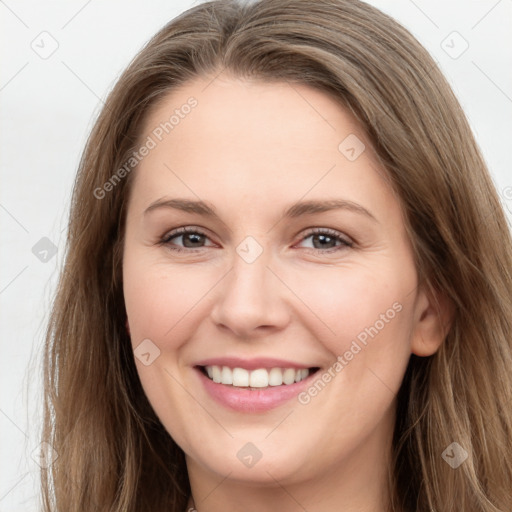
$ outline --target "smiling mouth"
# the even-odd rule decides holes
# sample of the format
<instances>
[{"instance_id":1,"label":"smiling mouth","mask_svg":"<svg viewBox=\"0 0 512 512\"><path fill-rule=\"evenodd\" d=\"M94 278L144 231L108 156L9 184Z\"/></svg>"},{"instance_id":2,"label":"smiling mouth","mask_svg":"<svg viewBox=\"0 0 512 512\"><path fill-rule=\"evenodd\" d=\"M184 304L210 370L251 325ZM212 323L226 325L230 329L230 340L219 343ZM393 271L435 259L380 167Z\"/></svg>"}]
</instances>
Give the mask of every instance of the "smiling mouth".
<instances>
[{"instance_id":1,"label":"smiling mouth","mask_svg":"<svg viewBox=\"0 0 512 512\"><path fill-rule=\"evenodd\" d=\"M307 378L318 371L320 367L302 368L298 369L292 368L281 368L277 367L269 368L261 368L253 370L248 370L244 368L212 365L213 366L199 366L197 367L207 378L216 383L238 388L259 390L272 387L288 386L306 379Z\"/></svg>"}]
</instances>

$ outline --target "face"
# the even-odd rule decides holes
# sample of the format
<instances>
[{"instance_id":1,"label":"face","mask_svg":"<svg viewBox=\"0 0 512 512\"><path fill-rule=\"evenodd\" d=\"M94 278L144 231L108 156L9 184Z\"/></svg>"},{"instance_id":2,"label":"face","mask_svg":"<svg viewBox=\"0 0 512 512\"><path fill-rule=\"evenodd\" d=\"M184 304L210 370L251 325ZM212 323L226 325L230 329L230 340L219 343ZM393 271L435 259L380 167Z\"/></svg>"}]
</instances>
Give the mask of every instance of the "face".
<instances>
[{"instance_id":1,"label":"face","mask_svg":"<svg viewBox=\"0 0 512 512\"><path fill-rule=\"evenodd\" d=\"M357 456L360 468L384 459L391 442L397 393L411 353L428 355L437 349L440 337L433 334L429 302L419 288L411 245L406 233L399 203L366 135L352 116L328 95L306 86L245 81L224 75L215 79L198 79L170 93L147 117L140 140L150 148L136 170L129 202L123 260L124 296L138 373L150 403L166 429L186 453L189 470L206 475L230 475L231 479L262 484L299 482L336 474Z\"/></svg>"}]
</instances>

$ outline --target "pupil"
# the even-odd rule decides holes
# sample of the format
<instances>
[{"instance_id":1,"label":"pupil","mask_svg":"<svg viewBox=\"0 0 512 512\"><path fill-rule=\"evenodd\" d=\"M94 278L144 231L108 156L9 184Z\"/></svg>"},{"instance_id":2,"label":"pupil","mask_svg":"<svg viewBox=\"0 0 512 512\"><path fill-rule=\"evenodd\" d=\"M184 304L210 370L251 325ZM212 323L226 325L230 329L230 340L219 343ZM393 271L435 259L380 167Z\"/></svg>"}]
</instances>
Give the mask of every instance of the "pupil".
<instances>
[{"instance_id":1,"label":"pupil","mask_svg":"<svg viewBox=\"0 0 512 512\"><path fill-rule=\"evenodd\" d=\"M191 240L190 239L194 238L195 240L192 241L192 244L196 243L200 243L202 241L203 235L199 234L190 233L185 236L183 240L184 244L186 247L190 247L190 245L187 245L187 242ZM193 244L192 247L194 247Z\"/></svg>"},{"instance_id":2,"label":"pupil","mask_svg":"<svg viewBox=\"0 0 512 512\"><path fill-rule=\"evenodd\" d=\"M321 240L321 247L325 247L327 245L324 243L327 239L327 242L328 244L330 240L331 242L335 239L329 235L325 235L321 234L320 235L316 235L312 238Z\"/></svg>"}]
</instances>

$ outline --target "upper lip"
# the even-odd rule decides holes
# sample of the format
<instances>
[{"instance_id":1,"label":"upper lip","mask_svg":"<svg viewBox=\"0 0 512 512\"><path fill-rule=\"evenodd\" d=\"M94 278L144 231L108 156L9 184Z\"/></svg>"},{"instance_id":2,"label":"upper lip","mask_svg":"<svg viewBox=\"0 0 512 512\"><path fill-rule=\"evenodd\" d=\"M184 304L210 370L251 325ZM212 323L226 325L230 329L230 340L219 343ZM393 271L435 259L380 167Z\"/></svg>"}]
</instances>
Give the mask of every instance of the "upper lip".
<instances>
[{"instance_id":1,"label":"upper lip","mask_svg":"<svg viewBox=\"0 0 512 512\"><path fill-rule=\"evenodd\" d=\"M202 360L196 363L195 366L225 366L231 368L241 368L249 370L252 370L264 368L274 368L274 367L299 369L316 367L314 365L301 363L275 358L260 357L249 359L245 359L234 357L219 357L215 358L210 358Z\"/></svg>"}]
</instances>

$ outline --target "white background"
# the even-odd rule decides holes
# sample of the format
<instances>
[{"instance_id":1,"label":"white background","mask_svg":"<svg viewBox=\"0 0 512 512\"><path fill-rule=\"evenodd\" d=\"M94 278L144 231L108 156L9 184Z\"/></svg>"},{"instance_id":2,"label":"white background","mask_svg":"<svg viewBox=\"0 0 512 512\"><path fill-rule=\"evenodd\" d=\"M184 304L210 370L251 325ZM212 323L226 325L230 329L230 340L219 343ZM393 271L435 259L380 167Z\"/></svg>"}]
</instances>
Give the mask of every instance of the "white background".
<instances>
[{"instance_id":1,"label":"white background","mask_svg":"<svg viewBox=\"0 0 512 512\"><path fill-rule=\"evenodd\" d=\"M0 0L0 49L2 57L0 80L1 173L0 204L0 340L0 512L37 511L38 464L30 457L38 444L40 408L40 353L45 325L62 258L70 196L77 166L87 135L107 93L126 65L148 39L169 20L199 2L152 0L148 2L112 0L53 1L49 2ZM466 113L496 184L508 216L512 218L512 195L505 192L512 182L510 145L512 140L512 0L370 0L372 4L394 17L413 33L438 62L450 82ZM441 44L454 30L469 43L468 49L456 59L448 56ZM32 247L43 237L49 238L57 248L57 254L44 263L33 254ZM40 35L45 30L58 44L57 51L43 60L30 45L50 46L51 40ZM459 49L462 40L454 39L455 50Z\"/></svg>"}]
</instances>

